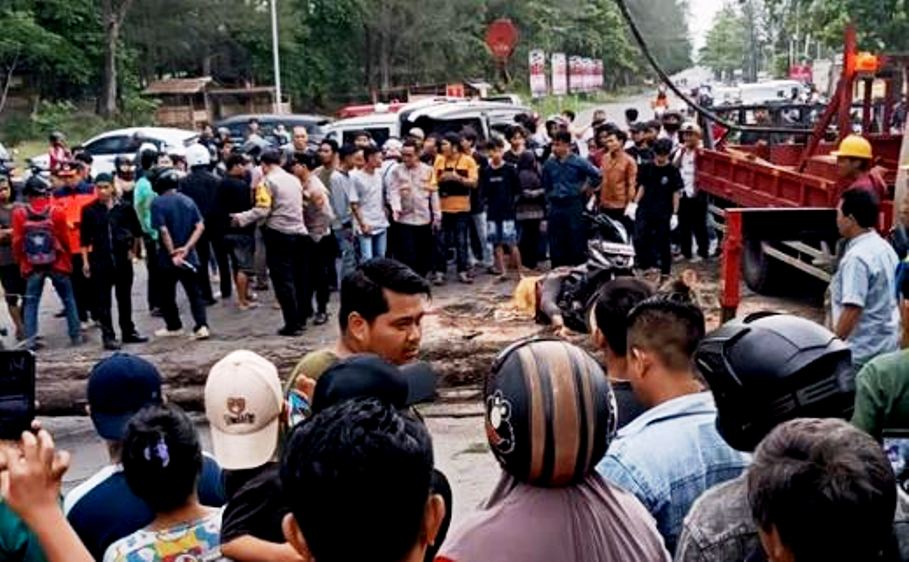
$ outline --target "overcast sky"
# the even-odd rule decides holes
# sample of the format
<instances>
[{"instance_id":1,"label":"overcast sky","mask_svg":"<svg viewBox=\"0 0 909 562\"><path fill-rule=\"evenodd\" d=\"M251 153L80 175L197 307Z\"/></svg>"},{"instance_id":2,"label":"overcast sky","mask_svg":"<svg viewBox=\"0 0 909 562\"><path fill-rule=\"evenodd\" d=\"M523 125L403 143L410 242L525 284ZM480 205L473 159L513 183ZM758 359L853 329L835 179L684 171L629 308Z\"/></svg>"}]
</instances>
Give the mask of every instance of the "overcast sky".
<instances>
[{"instance_id":1,"label":"overcast sky","mask_svg":"<svg viewBox=\"0 0 909 562\"><path fill-rule=\"evenodd\" d=\"M689 25L693 36L695 55L704 42L705 36L711 25L715 14L723 6L723 0L690 0L690 14Z\"/></svg>"}]
</instances>

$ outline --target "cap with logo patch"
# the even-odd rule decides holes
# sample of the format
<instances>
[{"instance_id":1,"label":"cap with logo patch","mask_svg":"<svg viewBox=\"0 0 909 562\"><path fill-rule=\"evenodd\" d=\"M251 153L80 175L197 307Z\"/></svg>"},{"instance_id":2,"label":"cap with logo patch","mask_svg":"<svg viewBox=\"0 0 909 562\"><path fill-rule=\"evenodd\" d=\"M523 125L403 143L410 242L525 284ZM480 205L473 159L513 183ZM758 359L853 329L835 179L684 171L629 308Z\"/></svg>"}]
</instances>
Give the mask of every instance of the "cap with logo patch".
<instances>
[{"instance_id":1,"label":"cap with logo patch","mask_svg":"<svg viewBox=\"0 0 909 562\"><path fill-rule=\"evenodd\" d=\"M283 401L281 385L276 367L269 361L256 353L245 350L239 350L230 353L215 364L211 369L207 379L204 394L206 416L210 424L214 456L224 469L237 470L259 467L269 461L276 453Z\"/></svg>"}]
</instances>

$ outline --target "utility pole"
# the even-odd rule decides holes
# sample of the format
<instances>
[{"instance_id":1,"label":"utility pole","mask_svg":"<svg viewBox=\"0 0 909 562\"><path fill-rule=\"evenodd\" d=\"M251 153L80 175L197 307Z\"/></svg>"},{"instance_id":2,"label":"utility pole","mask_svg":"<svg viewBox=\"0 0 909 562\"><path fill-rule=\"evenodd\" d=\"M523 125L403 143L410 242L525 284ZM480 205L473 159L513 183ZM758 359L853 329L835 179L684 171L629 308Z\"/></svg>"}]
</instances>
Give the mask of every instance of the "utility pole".
<instances>
[{"instance_id":1,"label":"utility pole","mask_svg":"<svg viewBox=\"0 0 909 562\"><path fill-rule=\"evenodd\" d=\"M277 0L271 0L271 17L272 39L274 74L275 94L275 113L282 113L282 93L279 54L279 46L277 16Z\"/></svg>"}]
</instances>

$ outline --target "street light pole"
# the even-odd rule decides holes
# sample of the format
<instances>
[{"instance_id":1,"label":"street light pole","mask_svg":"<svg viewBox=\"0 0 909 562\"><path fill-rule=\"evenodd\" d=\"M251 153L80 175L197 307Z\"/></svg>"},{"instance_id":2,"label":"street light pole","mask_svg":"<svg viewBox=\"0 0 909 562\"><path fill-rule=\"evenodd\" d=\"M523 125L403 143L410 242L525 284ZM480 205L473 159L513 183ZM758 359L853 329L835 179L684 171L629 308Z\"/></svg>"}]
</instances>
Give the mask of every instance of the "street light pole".
<instances>
[{"instance_id":1,"label":"street light pole","mask_svg":"<svg viewBox=\"0 0 909 562\"><path fill-rule=\"evenodd\" d=\"M271 0L271 17L272 39L274 74L275 94L275 113L281 113L282 94L280 68L278 31L277 20L277 0Z\"/></svg>"}]
</instances>

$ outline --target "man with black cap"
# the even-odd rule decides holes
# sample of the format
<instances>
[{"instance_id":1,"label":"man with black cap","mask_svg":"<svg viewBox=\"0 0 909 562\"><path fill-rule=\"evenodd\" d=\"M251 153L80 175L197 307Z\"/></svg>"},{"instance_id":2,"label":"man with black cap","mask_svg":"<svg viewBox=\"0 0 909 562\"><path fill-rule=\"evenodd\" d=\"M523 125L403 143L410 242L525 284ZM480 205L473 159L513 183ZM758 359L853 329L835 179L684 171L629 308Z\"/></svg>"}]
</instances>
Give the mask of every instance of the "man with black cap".
<instances>
[{"instance_id":1,"label":"man with black cap","mask_svg":"<svg viewBox=\"0 0 909 562\"><path fill-rule=\"evenodd\" d=\"M145 406L163 403L162 380L155 366L143 359L129 354L116 353L96 364L89 375L87 388L88 410L97 433L106 442L110 458L110 463L67 494L64 499L64 511L70 523L95 559L99 561L110 544L148 525L154 518L154 514L148 506L131 491L124 476L120 460L126 427L131 418ZM206 454L197 486L200 500L204 505L219 507L225 502L221 481L221 469L214 460Z\"/></svg>"},{"instance_id":2,"label":"man with black cap","mask_svg":"<svg viewBox=\"0 0 909 562\"><path fill-rule=\"evenodd\" d=\"M72 286L78 314L83 329L90 327L89 319L94 315L94 300L83 272L83 264L80 239L80 225L83 208L95 200L94 187L84 179L84 165L79 162L63 162L56 172L57 176L63 180L64 185L53 193L54 204L62 208L65 214L71 257L73 268L71 275Z\"/></svg>"},{"instance_id":3,"label":"man with black cap","mask_svg":"<svg viewBox=\"0 0 909 562\"><path fill-rule=\"evenodd\" d=\"M758 313L741 320L734 320L705 336L694 355L694 361L713 392L717 410L716 426L721 437L736 450L751 453L775 427L795 418L848 418L853 408L854 385L850 351L846 343L824 327L805 319L786 314ZM760 561L765 560L748 499L748 470L743 475L709 489L694 503L684 520L676 552L676 562L726 562L748 560ZM909 500L900 492L894 523L894 533L904 553L909 544ZM857 535L830 539L863 540Z\"/></svg>"},{"instance_id":4,"label":"man with black cap","mask_svg":"<svg viewBox=\"0 0 909 562\"><path fill-rule=\"evenodd\" d=\"M149 339L138 334L132 319L131 294L133 278L132 255L138 254L138 245L142 235L142 229L136 212L132 205L116 196L111 175L103 172L96 177L97 200L84 208L80 227L83 274L88 278L96 299L96 314L101 327L104 349L115 350L120 347L113 329L111 314L111 288L115 290L117 300L120 329L123 343L143 343Z\"/></svg>"}]
</instances>

